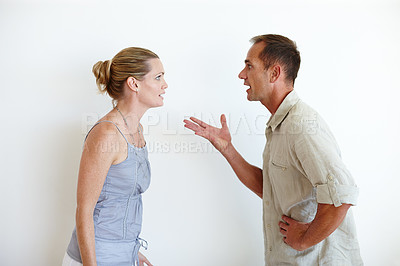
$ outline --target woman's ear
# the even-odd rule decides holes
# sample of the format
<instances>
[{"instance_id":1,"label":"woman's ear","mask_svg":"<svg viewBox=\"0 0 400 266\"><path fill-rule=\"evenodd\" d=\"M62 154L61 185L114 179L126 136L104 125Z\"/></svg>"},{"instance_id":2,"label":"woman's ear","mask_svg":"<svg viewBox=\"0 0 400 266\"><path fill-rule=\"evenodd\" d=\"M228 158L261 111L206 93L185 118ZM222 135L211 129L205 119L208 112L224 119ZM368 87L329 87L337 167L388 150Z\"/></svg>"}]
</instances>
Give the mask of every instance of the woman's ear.
<instances>
[{"instance_id":1,"label":"woman's ear","mask_svg":"<svg viewBox=\"0 0 400 266\"><path fill-rule=\"evenodd\" d=\"M138 81L133 77L128 77L126 81L129 88L136 92L138 92Z\"/></svg>"}]
</instances>

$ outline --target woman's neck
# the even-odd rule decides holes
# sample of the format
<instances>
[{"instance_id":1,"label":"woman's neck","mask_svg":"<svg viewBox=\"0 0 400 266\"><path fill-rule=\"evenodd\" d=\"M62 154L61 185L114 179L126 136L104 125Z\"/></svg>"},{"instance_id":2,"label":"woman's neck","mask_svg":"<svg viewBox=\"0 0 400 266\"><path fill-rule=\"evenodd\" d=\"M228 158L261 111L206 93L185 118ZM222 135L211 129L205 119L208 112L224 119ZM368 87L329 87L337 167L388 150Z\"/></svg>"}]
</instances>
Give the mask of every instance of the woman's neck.
<instances>
[{"instance_id":1,"label":"woman's neck","mask_svg":"<svg viewBox=\"0 0 400 266\"><path fill-rule=\"evenodd\" d=\"M133 131L137 131L139 126L140 120L144 114L147 110L147 109L143 107L138 104L133 103L122 100L119 100L117 105L116 108L118 108L122 115L126 120L126 122L128 125L129 129Z\"/></svg>"}]
</instances>

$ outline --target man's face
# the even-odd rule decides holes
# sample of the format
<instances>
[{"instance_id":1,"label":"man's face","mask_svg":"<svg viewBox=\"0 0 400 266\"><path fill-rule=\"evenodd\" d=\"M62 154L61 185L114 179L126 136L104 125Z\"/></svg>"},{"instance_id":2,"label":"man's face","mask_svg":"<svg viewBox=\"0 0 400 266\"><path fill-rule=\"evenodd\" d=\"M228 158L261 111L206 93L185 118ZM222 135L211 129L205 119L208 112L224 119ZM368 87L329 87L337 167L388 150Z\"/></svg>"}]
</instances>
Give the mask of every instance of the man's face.
<instances>
[{"instance_id":1,"label":"man's face","mask_svg":"<svg viewBox=\"0 0 400 266\"><path fill-rule=\"evenodd\" d=\"M262 51L266 43L260 42L253 45L248 51L244 69L239 73L238 77L244 80L244 85L250 86L250 88L246 90L247 94L247 99L250 101L262 101L265 97L269 97L271 90L271 85L269 82L269 73L264 67L264 63L259 57L260 52Z\"/></svg>"}]
</instances>

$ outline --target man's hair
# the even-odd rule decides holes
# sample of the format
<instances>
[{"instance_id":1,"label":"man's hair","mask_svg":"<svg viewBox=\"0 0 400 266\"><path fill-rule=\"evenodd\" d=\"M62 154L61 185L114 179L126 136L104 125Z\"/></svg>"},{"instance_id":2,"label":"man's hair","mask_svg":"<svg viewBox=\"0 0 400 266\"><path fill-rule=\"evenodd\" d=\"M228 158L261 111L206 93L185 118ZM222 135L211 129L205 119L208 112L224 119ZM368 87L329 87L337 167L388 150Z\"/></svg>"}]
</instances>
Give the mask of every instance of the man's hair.
<instances>
[{"instance_id":1,"label":"man's hair","mask_svg":"<svg viewBox=\"0 0 400 266\"><path fill-rule=\"evenodd\" d=\"M268 70L273 64L277 63L281 64L286 75L286 80L294 84L300 65L301 60L299 51L297 49L296 43L288 38L280 35L270 34L265 35L261 35L253 37L250 41L254 44L261 42L264 42L266 45L264 49L260 53L259 57L264 63L265 69Z\"/></svg>"}]
</instances>

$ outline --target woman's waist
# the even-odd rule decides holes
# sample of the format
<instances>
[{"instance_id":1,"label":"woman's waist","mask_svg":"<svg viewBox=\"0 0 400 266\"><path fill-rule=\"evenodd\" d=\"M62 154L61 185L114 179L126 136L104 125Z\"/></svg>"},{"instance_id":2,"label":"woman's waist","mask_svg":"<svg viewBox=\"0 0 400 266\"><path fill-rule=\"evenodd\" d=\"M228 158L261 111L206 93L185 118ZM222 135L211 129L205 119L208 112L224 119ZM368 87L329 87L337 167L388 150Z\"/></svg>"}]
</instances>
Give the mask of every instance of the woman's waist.
<instances>
[{"instance_id":1,"label":"woman's waist","mask_svg":"<svg viewBox=\"0 0 400 266\"><path fill-rule=\"evenodd\" d=\"M121 182L121 183L106 181L100 193L98 201L99 202L106 199L124 200L129 198L133 198L138 196L146 191L150 185L150 180L139 180L133 183L131 182Z\"/></svg>"},{"instance_id":2,"label":"woman's waist","mask_svg":"<svg viewBox=\"0 0 400 266\"><path fill-rule=\"evenodd\" d=\"M109 205L120 204L125 204L129 201L130 202L140 201L141 199L141 193L138 191L133 192L129 193L119 193L107 191L102 191L96 204L95 208L98 207L102 208L101 207Z\"/></svg>"}]
</instances>

